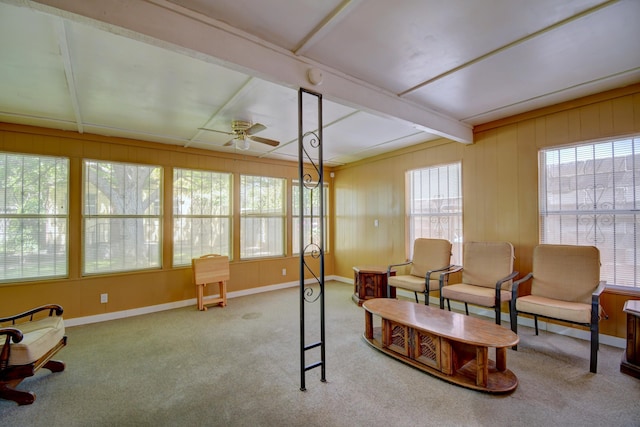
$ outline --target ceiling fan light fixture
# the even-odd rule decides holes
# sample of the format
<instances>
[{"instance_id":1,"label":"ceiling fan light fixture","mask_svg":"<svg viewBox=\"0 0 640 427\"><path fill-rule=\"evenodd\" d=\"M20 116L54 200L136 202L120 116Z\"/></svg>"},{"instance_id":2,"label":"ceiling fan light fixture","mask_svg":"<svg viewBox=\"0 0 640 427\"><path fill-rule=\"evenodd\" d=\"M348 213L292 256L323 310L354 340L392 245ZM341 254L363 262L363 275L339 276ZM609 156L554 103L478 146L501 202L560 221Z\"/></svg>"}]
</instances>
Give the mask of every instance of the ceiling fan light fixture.
<instances>
[{"instance_id":1,"label":"ceiling fan light fixture","mask_svg":"<svg viewBox=\"0 0 640 427\"><path fill-rule=\"evenodd\" d=\"M243 135L240 135L233 139L235 140L234 141L235 147L240 150L247 151L250 147L250 143L248 139Z\"/></svg>"}]
</instances>

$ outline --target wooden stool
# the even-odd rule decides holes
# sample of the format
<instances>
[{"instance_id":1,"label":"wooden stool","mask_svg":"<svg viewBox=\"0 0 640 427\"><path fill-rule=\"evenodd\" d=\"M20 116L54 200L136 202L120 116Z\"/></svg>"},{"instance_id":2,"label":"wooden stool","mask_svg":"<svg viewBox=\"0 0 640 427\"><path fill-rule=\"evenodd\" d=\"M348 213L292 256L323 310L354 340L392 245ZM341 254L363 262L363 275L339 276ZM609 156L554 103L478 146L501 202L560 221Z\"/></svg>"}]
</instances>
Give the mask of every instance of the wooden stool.
<instances>
[{"instance_id":1,"label":"wooden stool","mask_svg":"<svg viewBox=\"0 0 640 427\"><path fill-rule=\"evenodd\" d=\"M207 310L206 305L217 304L223 307L227 305L226 288L226 281L230 278L229 267L229 257L213 254L209 254L201 257L192 259L192 265L197 294L197 300L198 310L202 311ZM204 289L208 283L218 283L219 287L219 296L204 296Z\"/></svg>"}]
</instances>

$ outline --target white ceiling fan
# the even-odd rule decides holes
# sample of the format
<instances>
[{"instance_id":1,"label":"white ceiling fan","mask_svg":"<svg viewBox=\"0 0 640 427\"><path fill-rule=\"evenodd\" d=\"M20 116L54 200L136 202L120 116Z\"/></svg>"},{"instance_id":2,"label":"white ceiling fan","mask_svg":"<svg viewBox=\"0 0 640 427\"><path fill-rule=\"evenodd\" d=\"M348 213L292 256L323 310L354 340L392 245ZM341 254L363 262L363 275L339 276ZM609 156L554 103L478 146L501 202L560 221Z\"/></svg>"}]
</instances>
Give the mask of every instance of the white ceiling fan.
<instances>
[{"instance_id":1,"label":"white ceiling fan","mask_svg":"<svg viewBox=\"0 0 640 427\"><path fill-rule=\"evenodd\" d=\"M250 148L249 141L250 140L268 145L274 147L276 147L281 143L278 141L253 135L266 129L264 125L259 123L251 124L250 122L238 120L233 120L231 126L232 132L223 131L205 128L198 128L207 131L222 133L233 136L234 137L223 145L226 146L230 146L235 144L236 149L247 150Z\"/></svg>"}]
</instances>

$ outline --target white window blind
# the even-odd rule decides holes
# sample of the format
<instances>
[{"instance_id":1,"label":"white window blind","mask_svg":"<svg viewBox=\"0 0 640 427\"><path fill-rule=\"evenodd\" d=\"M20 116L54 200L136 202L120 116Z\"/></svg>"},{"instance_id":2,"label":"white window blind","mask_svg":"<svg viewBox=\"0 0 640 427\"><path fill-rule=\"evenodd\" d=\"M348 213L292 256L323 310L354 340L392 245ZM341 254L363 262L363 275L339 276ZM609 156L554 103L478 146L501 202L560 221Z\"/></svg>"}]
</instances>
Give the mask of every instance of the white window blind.
<instances>
[{"instance_id":1,"label":"white window blind","mask_svg":"<svg viewBox=\"0 0 640 427\"><path fill-rule=\"evenodd\" d=\"M83 274L94 274L157 268L161 267L162 197L162 168L155 166L88 160L84 160L83 168Z\"/></svg>"},{"instance_id":2,"label":"white window blind","mask_svg":"<svg viewBox=\"0 0 640 427\"><path fill-rule=\"evenodd\" d=\"M413 247L413 241L417 238L436 238L449 240L452 244L452 263L460 264L462 260L462 244L463 240L462 227L462 211L461 162L448 164L413 170L407 172L407 208L408 212L410 251Z\"/></svg>"},{"instance_id":3,"label":"white window blind","mask_svg":"<svg viewBox=\"0 0 640 427\"><path fill-rule=\"evenodd\" d=\"M241 258L245 259L262 257L285 256L284 246L285 234L286 210L285 206L286 180L281 178L241 175L240 180L240 253Z\"/></svg>"},{"instance_id":4,"label":"white window blind","mask_svg":"<svg viewBox=\"0 0 640 427\"><path fill-rule=\"evenodd\" d=\"M58 277L66 277L68 273L68 204L69 182L69 160L66 158L8 153L0 153L0 282L9 282Z\"/></svg>"},{"instance_id":5,"label":"white window blind","mask_svg":"<svg viewBox=\"0 0 640 427\"><path fill-rule=\"evenodd\" d=\"M640 137L634 137L541 150L539 157L540 219L540 243L550 243L580 245L592 245L599 248L601 257L601 280L606 280L608 285L638 288L638 225L640 202Z\"/></svg>"},{"instance_id":6,"label":"white window blind","mask_svg":"<svg viewBox=\"0 0 640 427\"><path fill-rule=\"evenodd\" d=\"M173 182L173 210L174 214L173 239L173 262L174 266L190 264L192 259L207 254L217 254L231 257L230 245L231 239L232 209L232 174L175 168Z\"/></svg>"}]
</instances>

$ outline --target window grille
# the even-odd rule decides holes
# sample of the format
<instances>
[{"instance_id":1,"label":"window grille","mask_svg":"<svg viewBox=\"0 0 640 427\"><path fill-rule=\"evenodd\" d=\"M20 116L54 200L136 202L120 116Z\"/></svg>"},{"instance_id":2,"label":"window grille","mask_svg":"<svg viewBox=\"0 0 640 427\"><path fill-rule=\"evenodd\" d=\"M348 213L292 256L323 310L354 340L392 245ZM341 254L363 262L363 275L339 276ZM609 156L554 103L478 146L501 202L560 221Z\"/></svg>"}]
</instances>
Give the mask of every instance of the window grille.
<instances>
[{"instance_id":1,"label":"window grille","mask_svg":"<svg viewBox=\"0 0 640 427\"><path fill-rule=\"evenodd\" d=\"M601 280L607 280L607 285L638 288L638 210L640 206L640 137L629 137L620 139L552 148L539 151L539 162L540 243L547 243L581 245L592 245L599 248L601 257Z\"/></svg>"}]
</instances>

